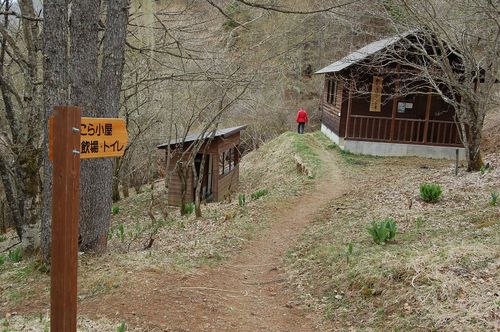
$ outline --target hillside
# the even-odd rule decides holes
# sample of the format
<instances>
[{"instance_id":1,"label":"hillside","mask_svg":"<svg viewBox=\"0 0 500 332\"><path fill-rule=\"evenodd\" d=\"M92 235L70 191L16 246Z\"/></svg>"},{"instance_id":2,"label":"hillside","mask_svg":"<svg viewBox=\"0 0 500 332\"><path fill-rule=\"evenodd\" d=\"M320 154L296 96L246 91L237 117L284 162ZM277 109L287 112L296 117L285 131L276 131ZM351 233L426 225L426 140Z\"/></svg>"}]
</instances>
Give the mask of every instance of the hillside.
<instances>
[{"instance_id":1,"label":"hillside","mask_svg":"<svg viewBox=\"0 0 500 332\"><path fill-rule=\"evenodd\" d=\"M181 217L176 209L171 209L166 220L162 215L164 196L161 180L147 190L123 200L115 207L108 254L98 257L82 252L79 261L79 331L112 331L123 321L130 331L244 331L445 330L466 330L483 331L499 329L500 203L493 205L492 193L500 191L499 153L490 153L486 157L494 169L479 173L466 173L463 166L455 177L453 162L420 158L379 158L354 155L342 152L319 132L303 135L285 133L245 156L241 163L241 187L231 202L214 203L203 206L203 218L197 219L190 215ZM5 331L44 331L48 325L48 278L45 267L32 258L15 262L9 258L0 267L1 311ZM396 238L378 246L366 231L371 221L393 218L397 225ZM424 203L419 196L419 185L425 182L440 184L443 190L442 198L436 204ZM238 204L238 195L246 195L246 204ZM152 237L153 241L151 248L143 249Z\"/></svg>"},{"instance_id":2,"label":"hillside","mask_svg":"<svg viewBox=\"0 0 500 332\"><path fill-rule=\"evenodd\" d=\"M214 203L203 206L203 218L197 219L192 215L181 217L176 209L169 209L169 217L164 220L162 215L164 196L163 181L157 182L146 190L121 201L113 209L114 216L109 239L109 250L105 255L97 257L82 252L79 259L78 303L79 307L79 331L112 331L122 320L137 330L143 330L144 326L163 326L173 324L169 319L182 325L178 320L185 321L182 311L185 306L189 306L190 297L179 297L183 300L157 299L165 309L171 309L166 317L156 316L147 321L148 313L156 314L149 309L150 296L158 296L159 284L168 284L165 289L170 289L172 284L182 283L191 276L200 274L205 269L217 268L272 228L273 218L272 213L289 198L311 189L314 184L314 172L320 172L317 156L305 141L316 141L310 134L303 137L290 133L286 133L244 157L241 164L242 172L242 184L240 190L231 202ZM41 331L48 326L49 277L46 273L47 267L39 264L36 259L31 258L17 262L6 259L4 264L0 265L0 284L2 296L0 303L0 315L5 317L4 326L10 331L29 329ZM309 177L295 171L297 157L311 172ZM237 197L238 193L246 196L246 205L239 206ZM252 194L260 190L268 190L263 196L252 198ZM152 248L144 249L150 238L154 238ZM122 306L123 302L133 299L133 306ZM153 222L150 216L151 211L156 218ZM128 287L131 285L144 285L145 287Z\"/></svg>"},{"instance_id":3,"label":"hillside","mask_svg":"<svg viewBox=\"0 0 500 332\"><path fill-rule=\"evenodd\" d=\"M498 150L484 157L494 168L490 171L468 174L462 166L455 177L453 162L413 158L373 158L344 154L344 167L348 169L347 177L352 184L347 195L333 201L302 237L302 243L289 252L288 259L292 282L299 291L302 299L321 312L334 330L348 330L406 331L410 330L427 331L490 331L499 329L500 307L499 287L500 249L500 204L492 197L500 192L499 159ZM395 220L398 229L396 238L385 245L375 245L367 231L372 221L379 221L387 218ZM419 186L423 183L438 183L443 189L442 197L436 204L426 203L419 196Z\"/></svg>"}]
</instances>

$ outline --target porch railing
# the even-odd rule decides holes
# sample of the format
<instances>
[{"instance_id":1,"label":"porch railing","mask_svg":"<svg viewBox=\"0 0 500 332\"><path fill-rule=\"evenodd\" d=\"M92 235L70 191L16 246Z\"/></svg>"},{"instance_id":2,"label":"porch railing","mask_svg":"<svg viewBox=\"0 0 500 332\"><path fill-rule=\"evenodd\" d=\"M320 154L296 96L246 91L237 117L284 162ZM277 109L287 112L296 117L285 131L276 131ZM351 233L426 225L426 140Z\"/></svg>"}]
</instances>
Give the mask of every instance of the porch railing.
<instances>
[{"instance_id":1,"label":"porch railing","mask_svg":"<svg viewBox=\"0 0 500 332\"><path fill-rule=\"evenodd\" d=\"M444 145L460 146L461 144L456 123L452 121L429 120L426 125L425 119L404 119L398 118L394 119L386 117L375 117L369 116L351 115L346 138L374 141L401 143Z\"/></svg>"}]
</instances>

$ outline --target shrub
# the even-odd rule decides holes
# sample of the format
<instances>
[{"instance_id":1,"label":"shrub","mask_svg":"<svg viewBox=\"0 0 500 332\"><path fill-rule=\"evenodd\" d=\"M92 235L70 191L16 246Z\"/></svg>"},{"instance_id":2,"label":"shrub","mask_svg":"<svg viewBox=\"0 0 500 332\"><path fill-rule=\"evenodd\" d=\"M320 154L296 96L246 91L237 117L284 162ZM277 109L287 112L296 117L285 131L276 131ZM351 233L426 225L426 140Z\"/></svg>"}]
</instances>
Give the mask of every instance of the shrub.
<instances>
[{"instance_id":1,"label":"shrub","mask_svg":"<svg viewBox=\"0 0 500 332\"><path fill-rule=\"evenodd\" d=\"M195 205L193 204L195 203L188 203L184 205L184 212L189 215L193 213Z\"/></svg>"},{"instance_id":2,"label":"shrub","mask_svg":"<svg viewBox=\"0 0 500 332\"><path fill-rule=\"evenodd\" d=\"M492 171L492 167L488 164L481 166L480 171L481 175L485 175L483 174L488 173Z\"/></svg>"},{"instance_id":3,"label":"shrub","mask_svg":"<svg viewBox=\"0 0 500 332\"><path fill-rule=\"evenodd\" d=\"M112 213L113 215L117 215L120 211L120 210L119 206L113 206L112 209Z\"/></svg>"},{"instance_id":4,"label":"shrub","mask_svg":"<svg viewBox=\"0 0 500 332\"><path fill-rule=\"evenodd\" d=\"M4 255L0 255L0 266L4 264L6 259L6 256Z\"/></svg>"},{"instance_id":5,"label":"shrub","mask_svg":"<svg viewBox=\"0 0 500 332\"><path fill-rule=\"evenodd\" d=\"M423 217L417 217L415 221L415 224L417 228L420 228L423 224L424 226L425 220Z\"/></svg>"},{"instance_id":6,"label":"shrub","mask_svg":"<svg viewBox=\"0 0 500 332\"><path fill-rule=\"evenodd\" d=\"M3 235L0 235L0 242L3 242L7 240L7 236Z\"/></svg>"},{"instance_id":7,"label":"shrub","mask_svg":"<svg viewBox=\"0 0 500 332\"><path fill-rule=\"evenodd\" d=\"M16 263L21 261L22 259L22 254L21 247L19 247L12 251L10 249L8 252L8 257L10 261Z\"/></svg>"},{"instance_id":8,"label":"shrub","mask_svg":"<svg viewBox=\"0 0 500 332\"><path fill-rule=\"evenodd\" d=\"M491 192L490 203L490 205L495 206L497 205L497 199L498 201L499 193L497 192Z\"/></svg>"},{"instance_id":9,"label":"shrub","mask_svg":"<svg viewBox=\"0 0 500 332\"><path fill-rule=\"evenodd\" d=\"M124 332L126 331L126 327L125 322L122 322L118 327L116 331L119 332Z\"/></svg>"},{"instance_id":10,"label":"shrub","mask_svg":"<svg viewBox=\"0 0 500 332\"><path fill-rule=\"evenodd\" d=\"M434 203L438 201L440 199L442 192L441 186L437 184L433 184L425 183L420 185L420 195L422 199L426 202L430 203Z\"/></svg>"},{"instance_id":11,"label":"shrub","mask_svg":"<svg viewBox=\"0 0 500 332\"><path fill-rule=\"evenodd\" d=\"M241 192L238 196L238 204L240 207L244 207L246 204L246 198L245 194L241 194Z\"/></svg>"},{"instance_id":12,"label":"shrub","mask_svg":"<svg viewBox=\"0 0 500 332\"><path fill-rule=\"evenodd\" d=\"M269 192L269 190L267 189L261 189L251 194L252 201L253 200L255 200L268 194Z\"/></svg>"},{"instance_id":13,"label":"shrub","mask_svg":"<svg viewBox=\"0 0 500 332\"><path fill-rule=\"evenodd\" d=\"M350 258L351 254L352 256L353 250L353 246L352 242L349 242L348 246L347 247L346 256L347 264L349 264Z\"/></svg>"},{"instance_id":14,"label":"shrub","mask_svg":"<svg viewBox=\"0 0 500 332\"><path fill-rule=\"evenodd\" d=\"M386 241L394 239L396 235L397 229L396 222L392 219L388 218L381 221L373 221L367 229L369 233L372 237L375 243L383 245Z\"/></svg>"},{"instance_id":15,"label":"shrub","mask_svg":"<svg viewBox=\"0 0 500 332\"><path fill-rule=\"evenodd\" d=\"M122 223L118 225L117 230L117 235L121 242L123 243L125 239L125 227L123 223Z\"/></svg>"}]
</instances>

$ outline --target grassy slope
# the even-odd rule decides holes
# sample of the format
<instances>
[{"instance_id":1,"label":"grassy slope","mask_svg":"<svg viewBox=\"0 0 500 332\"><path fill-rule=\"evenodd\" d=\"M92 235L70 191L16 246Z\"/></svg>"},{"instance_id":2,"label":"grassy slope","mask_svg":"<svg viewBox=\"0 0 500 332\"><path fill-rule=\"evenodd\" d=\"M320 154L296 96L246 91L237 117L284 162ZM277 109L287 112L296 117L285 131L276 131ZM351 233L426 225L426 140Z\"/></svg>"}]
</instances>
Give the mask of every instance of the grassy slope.
<instances>
[{"instance_id":1,"label":"grassy slope","mask_svg":"<svg viewBox=\"0 0 500 332\"><path fill-rule=\"evenodd\" d=\"M342 168L351 189L348 194L335 201L322 212L323 217L310 226L299 246L288 254L291 277L302 298L312 306L322 311L335 330L346 330L351 327L357 330L491 330L499 316L498 278L500 243L499 232L500 208L488 205L489 193L500 190L498 170L483 174L466 174L462 170L458 178L454 177L449 162L412 158L383 158L363 157L340 152L343 158ZM181 217L175 213L162 225L152 249L143 252L141 238L132 241L134 230L150 223L147 213L151 192L147 191L119 203L120 212L113 218L115 232L106 255L99 257L84 255L80 257L79 299L114 291L126 284L127 271L133 271L135 275L150 269L189 269L199 265L217 263L238 250L245 241L261 231L267 225L266 209L279 207L281 200L293 195L299 195L303 187L313 184L315 180L297 173L295 156L304 161L314 177L321 176L323 166L311 146L321 144L324 149L337 149L320 133L301 135L286 133L244 157L241 166L241 192L247 196L246 208L239 207L237 201L212 204L203 207L204 218L197 220L192 216ZM17 263L7 262L0 266L1 313L17 310L48 297L48 276L37 271L39 267L35 260L30 259ZM373 243L366 230L366 225L372 220L377 220L392 216L397 221L399 230L395 243L379 246ZM418 185L422 182L439 182L444 188L444 198L436 205L425 204L418 199ZM3 321L15 331L17 326L46 326L43 315L28 322L20 316ZM259 189L269 189L269 195L252 201L249 195ZM353 252L347 263L346 254L348 243L353 243ZM117 227L124 224L124 242L117 235ZM161 190L155 188L153 194L162 201ZM117 326L117 322L101 322L100 325ZM499 158L487 156L497 166ZM83 331L88 322L80 323Z\"/></svg>"},{"instance_id":2,"label":"grassy slope","mask_svg":"<svg viewBox=\"0 0 500 332\"><path fill-rule=\"evenodd\" d=\"M461 170L458 177L454 177L451 162L411 158L374 158L357 156L344 153L344 165L351 190L347 195L335 201L307 231L300 245L289 253L290 272L295 286L300 290L303 299L315 308L322 311L334 330L358 330L393 331L423 330L485 331L497 328L500 311L499 283L500 249L500 207L488 204L491 192L500 191L499 170L483 174L467 174ZM392 217L397 221L399 232L394 243L380 246L373 242L366 229L370 221L382 219ZM418 185L424 182L439 183L444 189L443 200L433 205L422 202L418 197ZM347 260L348 243L353 245L353 251ZM487 156L492 161L496 156Z\"/></svg>"},{"instance_id":3,"label":"grassy slope","mask_svg":"<svg viewBox=\"0 0 500 332\"><path fill-rule=\"evenodd\" d=\"M168 220L161 220L160 204L166 200L162 195L162 183L158 183L153 192L148 188L143 192L123 200L116 205L118 213L113 216L111 236L106 254L97 257L85 254L79 257L78 295L79 301L105 293L118 291L128 284L128 279L150 269L183 270L195 268L203 264L216 264L237 251L245 241L264 230L269 221L265 211L279 205L280 201L292 195L299 195L302 189L314 182L296 171L294 156L299 156L314 172L319 169L318 159L304 141L313 139L310 135L299 136L292 133L286 133L244 157L241 163L241 187L239 193L246 195L246 207L240 207L236 198L231 202L214 203L202 207L203 218L197 219L192 216L181 217L176 210L172 210ZM33 258L16 263L6 260L0 267L0 318L16 310L17 315L1 321L7 331L19 331L23 325L42 331L47 325L46 310L25 315L19 314L26 311L32 312L34 308L47 308L49 293L49 276L42 271L47 269ZM149 232L147 228L151 223L148 213L152 193L157 203L153 210L160 224L152 249L141 250ZM88 327L93 325L85 317L79 317L79 328L83 331L96 330ZM260 189L268 189L270 194L255 200L250 199L251 194ZM104 330L114 330L109 326L117 326L119 322L94 322Z\"/></svg>"}]
</instances>

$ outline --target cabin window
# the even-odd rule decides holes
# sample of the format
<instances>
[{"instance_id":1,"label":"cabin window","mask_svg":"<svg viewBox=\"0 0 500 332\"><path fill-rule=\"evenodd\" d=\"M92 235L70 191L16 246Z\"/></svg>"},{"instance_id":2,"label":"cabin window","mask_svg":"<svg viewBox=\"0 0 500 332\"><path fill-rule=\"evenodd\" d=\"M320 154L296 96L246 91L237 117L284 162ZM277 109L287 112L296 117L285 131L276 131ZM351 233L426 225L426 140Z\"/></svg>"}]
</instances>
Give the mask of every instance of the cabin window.
<instances>
[{"instance_id":1,"label":"cabin window","mask_svg":"<svg viewBox=\"0 0 500 332\"><path fill-rule=\"evenodd\" d=\"M220 154L219 161L219 175L223 175L228 173L232 171L234 169L238 162L237 153L238 153L236 147L233 147L229 149Z\"/></svg>"},{"instance_id":2,"label":"cabin window","mask_svg":"<svg viewBox=\"0 0 500 332\"><path fill-rule=\"evenodd\" d=\"M225 155L224 174L227 173L229 173L234 167L234 162L232 159L232 154L233 156L232 150L233 152L232 148L227 151L226 151Z\"/></svg>"},{"instance_id":3,"label":"cabin window","mask_svg":"<svg viewBox=\"0 0 500 332\"><path fill-rule=\"evenodd\" d=\"M222 152L219 157L219 175L223 175L224 173L225 156L225 153L227 152Z\"/></svg>"},{"instance_id":4,"label":"cabin window","mask_svg":"<svg viewBox=\"0 0 500 332\"><path fill-rule=\"evenodd\" d=\"M328 79L327 82L327 103L330 104L334 105L336 104L337 86L337 81L333 79Z\"/></svg>"}]
</instances>

